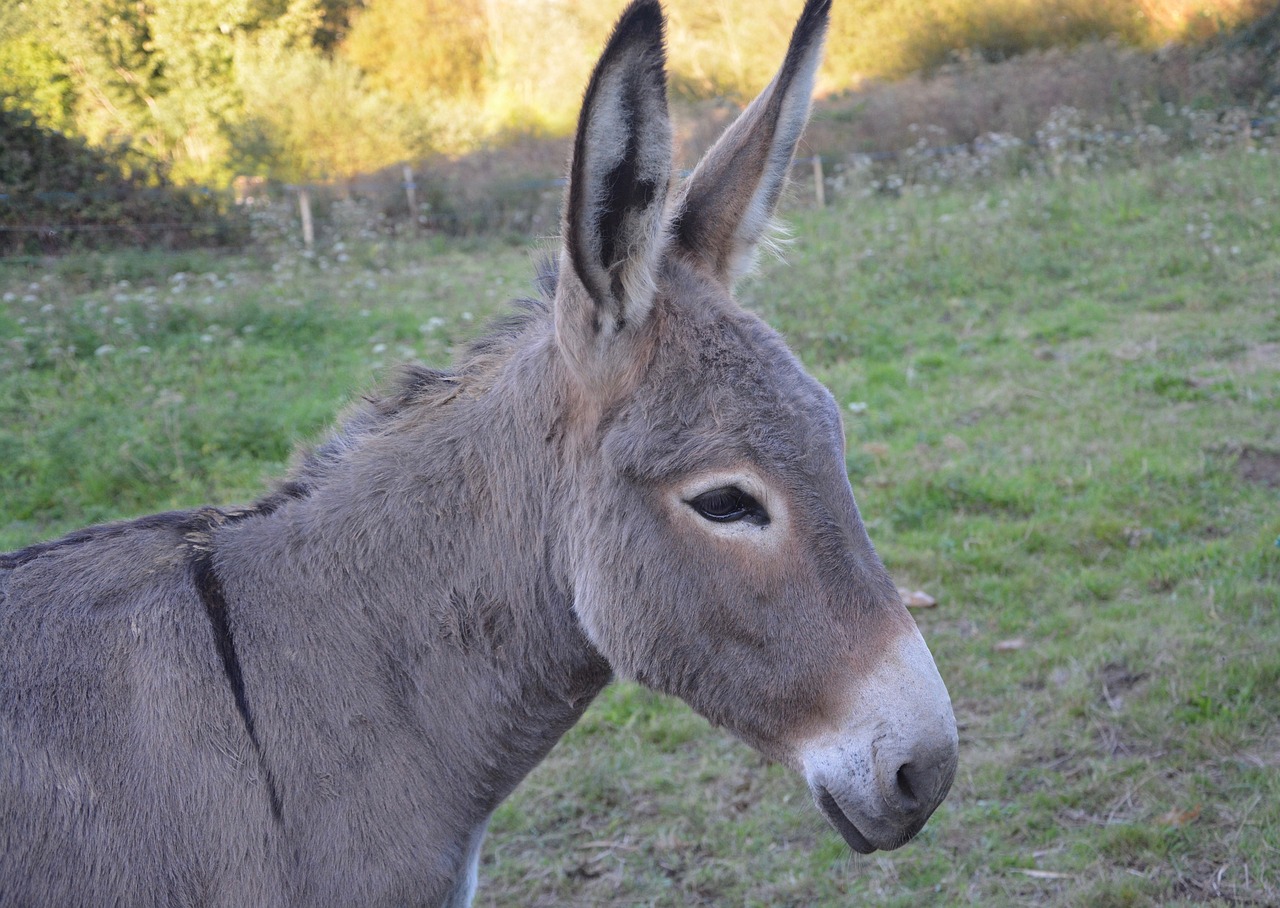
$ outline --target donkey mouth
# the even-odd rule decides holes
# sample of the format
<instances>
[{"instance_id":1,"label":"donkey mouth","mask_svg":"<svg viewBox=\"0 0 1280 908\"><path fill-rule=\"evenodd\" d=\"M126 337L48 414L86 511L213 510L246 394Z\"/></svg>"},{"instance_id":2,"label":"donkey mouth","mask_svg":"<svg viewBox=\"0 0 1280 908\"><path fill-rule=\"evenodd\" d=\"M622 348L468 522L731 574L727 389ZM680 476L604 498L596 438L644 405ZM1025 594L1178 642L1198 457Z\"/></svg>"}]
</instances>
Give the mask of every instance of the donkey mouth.
<instances>
[{"instance_id":1,"label":"donkey mouth","mask_svg":"<svg viewBox=\"0 0 1280 908\"><path fill-rule=\"evenodd\" d=\"M828 821L854 851L863 854L870 854L878 849L858 829L841 808L835 798L827 788L820 786L814 790L815 800L819 809Z\"/></svg>"}]
</instances>

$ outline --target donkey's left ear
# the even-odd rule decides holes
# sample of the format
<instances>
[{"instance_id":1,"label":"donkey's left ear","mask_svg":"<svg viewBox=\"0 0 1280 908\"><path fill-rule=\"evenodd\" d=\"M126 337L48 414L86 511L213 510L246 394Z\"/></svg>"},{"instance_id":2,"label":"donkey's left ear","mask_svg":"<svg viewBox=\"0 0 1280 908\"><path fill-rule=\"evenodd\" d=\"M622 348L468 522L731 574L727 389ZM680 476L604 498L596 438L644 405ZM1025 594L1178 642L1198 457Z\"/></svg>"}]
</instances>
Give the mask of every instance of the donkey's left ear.
<instances>
[{"instance_id":1,"label":"donkey's left ear","mask_svg":"<svg viewBox=\"0 0 1280 908\"><path fill-rule=\"evenodd\" d=\"M709 150L690 177L676 207L674 230L677 247L711 270L716 277L728 285L752 267L758 247L766 233L790 169L795 148L807 122L814 82L828 25L831 0L808 0L796 25L782 67L774 79Z\"/></svg>"},{"instance_id":2,"label":"donkey's left ear","mask_svg":"<svg viewBox=\"0 0 1280 908\"><path fill-rule=\"evenodd\" d=\"M576 133L564 214L561 274L571 269L581 287L562 280L556 303L557 334L578 361L628 327L644 325L652 308L656 273L666 240L665 204L672 165L672 135L667 105L663 15L657 0L636 0L623 12L588 84Z\"/></svg>"}]
</instances>

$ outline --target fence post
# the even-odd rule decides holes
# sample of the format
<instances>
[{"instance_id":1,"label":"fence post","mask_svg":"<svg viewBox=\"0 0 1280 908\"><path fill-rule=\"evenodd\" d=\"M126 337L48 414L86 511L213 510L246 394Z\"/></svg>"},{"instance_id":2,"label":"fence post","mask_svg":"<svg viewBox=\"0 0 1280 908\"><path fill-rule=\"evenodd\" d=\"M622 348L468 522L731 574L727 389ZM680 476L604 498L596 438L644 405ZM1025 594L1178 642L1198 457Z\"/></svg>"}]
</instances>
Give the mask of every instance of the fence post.
<instances>
[{"instance_id":1,"label":"fence post","mask_svg":"<svg viewBox=\"0 0 1280 908\"><path fill-rule=\"evenodd\" d=\"M307 250L312 250L314 243L314 231L309 192L308 187L303 186L299 188L299 204L301 219L304 245Z\"/></svg>"},{"instance_id":2,"label":"fence post","mask_svg":"<svg viewBox=\"0 0 1280 908\"><path fill-rule=\"evenodd\" d=\"M403 169L404 187L406 193L411 227L415 228L419 225L417 221L418 215L418 211L416 199L416 185L413 170L409 164L404 164Z\"/></svg>"},{"instance_id":3,"label":"fence post","mask_svg":"<svg viewBox=\"0 0 1280 908\"><path fill-rule=\"evenodd\" d=\"M813 175L815 186L815 199L817 207L821 208L825 207L825 185L822 161L820 155L813 155L812 162Z\"/></svg>"}]
</instances>

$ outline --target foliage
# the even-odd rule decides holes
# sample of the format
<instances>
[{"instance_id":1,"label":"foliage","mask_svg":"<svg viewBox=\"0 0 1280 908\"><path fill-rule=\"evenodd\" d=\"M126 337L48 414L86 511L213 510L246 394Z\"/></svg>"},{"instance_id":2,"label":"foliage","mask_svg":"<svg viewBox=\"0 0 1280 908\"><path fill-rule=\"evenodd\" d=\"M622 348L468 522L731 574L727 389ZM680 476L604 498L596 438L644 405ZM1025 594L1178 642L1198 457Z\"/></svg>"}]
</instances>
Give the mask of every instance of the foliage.
<instances>
[{"instance_id":1,"label":"foliage","mask_svg":"<svg viewBox=\"0 0 1280 908\"><path fill-rule=\"evenodd\" d=\"M176 181L225 186L236 173L268 174L283 180L342 180L432 151L462 152L521 133L562 134L571 129L589 68L621 4L545 0L17 0L0 7L0 95L4 107L28 109L42 124L102 145L126 143L165 167ZM870 79L934 70L963 50L986 59L1002 59L1037 49L1109 36L1144 48L1212 33L1250 19L1267 8L1263 0L847 0L836 4L821 91L843 91ZM673 88L683 99L749 98L772 76L800 0L670 0L667 4Z\"/></svg>"},{"instance_id":2,"label":"foliage","mask_svg":"<svg viewBox=\"0 0 1280 908\"><path fill-rule=\"evenodd\" d=\"M22 0L17 13L8 14L0 40L0 91L9 98L5 106L23 106L52 126L86 137L92 145L126 144L157 162L178 182L225 186L236 172L267 173L282 179L323 180L379 167L421 150L416 134L390 121L397 111L365 87L363 76L351 66L327 57L316 47L344 32L351 5L317 0L147 0Z\"/></svg>"},{"instance_id":3,"label":"foliage","mask_svg":"<svg viewBox=\"0 0 1280 908\"><path fill-rule=\"evenodd\" d=\"M442 137L449 137L461 148L510 130L565 132L571 128L590 65L618 7L545 0L491 0L452 5L447 16L409 0L373 0L357 20L343 51L376 81L406 98L430 96ZM1249 20L1267 7L1263 0L851 0L834 5L831 35L819 87L824 93L848 90L869 80L934 70L963 53L994 61L1049 47L1067 47L1106 37L1149 50L1172 41L1198 38ZM794 0L668 0L671 82L677 94L689 101L724 96L745 101L769 82L800 5Z\"/></svg>"},{"instance_id":4,"label":"foliage","mask_svg":"<svg viewBox=\"0 0 1280 908\"><path fill-rule=\"evenodd\" d=\"M341 58L333 59L275 41L242 42L236 53L236 86L244 105L238 122L228 131L235 149L231 159L239 172L271 177L288 182L334 181L413 157L424 148L425 121L411 109L378 92L369 91L358 69Z\"/></svg>"},{"instance_id":5,"label":"foliage","mask_svg":"<svg viewBox=\"0 0 1280 908\"><path fill-rule=\"evenodd\" d=\"M1172 43L1197 42L1260 16L1272 6L1267 0L931 0L923 3L910 0L854 0L835 6L827 66L839 86L859 78L896 78L913 72L933 70L963 54L1001 61L1037 49L1070 47L1088 41L1111 39L1149 51Z\"/></svg>"},{"instance_id":6,"label":"foliage","mask_svg":"<svg viewBox=\"0 0 1280 908\"><path fill-rule=\"evenodd\" d=\"M247 225L233 212L224 210L223 200L213 194L173 187L153 162L128 148L100 149L41 127L25 111L0 109L0 255L22 252L48 252L131 244L173 246L200 244L236 244L245 240Z\"/></svg>"},{"instance_id":7,"label":"foliage","mask_svg":"<svg viewBox=\"0 0 1280 908\"><path fill-rule=\"evenodd\" d=\"M312 37L314 45L325 54L329 54L345 40L350 30L353 17L364 5L364 0L318 0L316 5L319 15L319 20Z\"/></svg>"},{"instance_id":8,"label":"foliage","mask_svg":"<svg viewBox=\"0 0 1280 908\"><path fill-rule=\"evenodd\" d=\"M668 5L672 83L677 94L692 100L724 96L740 101L748 100L768 83L783 55L798 12L798 5L792 0L759 0L746 10L741 3L719 0L710 4L678 0ZM833 16L840 9L837 3L833 8ZM838 84L828 78L828 85Z\"/></svg>"},{"instance_id":9,"label":"foliage","mask_svg":"<svg viewBox=\"0 0 1280 908\"><path fill-rule=\"evenodd\" d=\"M27 34L6 40L0 34L0 73L4 73L3 92L0 96L0 110L26 110L47 128L63 131L74 129L75 90L70 71L65 62L47 46Z\"/></svg>"},{"instance_id":10,"label":"foliage","mask_svg":"<svg viewBox=\"0 0 1280 908\"><path fill-rule=\"evenodd\" d=\"M488 24L482 0L383 0L368 7L356 20L343 46L346 56L369 75L374 85L407 101L426 99L437 93L473 97L480 89L488 52ZM424 38L430 39L428 44L418 43Z\"/></svg>"}]
</instances>

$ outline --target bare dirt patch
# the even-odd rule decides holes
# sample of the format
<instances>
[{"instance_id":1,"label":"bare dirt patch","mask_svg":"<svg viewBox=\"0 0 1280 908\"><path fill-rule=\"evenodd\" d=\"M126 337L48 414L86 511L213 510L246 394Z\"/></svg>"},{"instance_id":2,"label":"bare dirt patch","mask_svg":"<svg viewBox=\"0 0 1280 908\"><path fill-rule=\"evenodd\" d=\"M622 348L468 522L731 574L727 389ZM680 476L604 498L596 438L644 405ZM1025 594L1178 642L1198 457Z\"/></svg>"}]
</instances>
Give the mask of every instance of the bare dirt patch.
<instances>
[{"instance_id":1,"label":"bare dirt patch","mask_svg":"<svg viewBox=\"0 0 1280 908\"><path fill-rule=\"evenodd\" d=\"M1280 488L1280 452L1246 445L1240 451L1236 464L1237 475L1244 481L1273 488Z\"/></svg>"},{"instance_id":2,"label":"bare dirt patch","mask_svg":"<svg viewBox=\"0 0 1280 908\"><path fill-rule=\"evenodd\" d=\"M1251 375L1263 371L1273 371L1280 372L1280 343L1263 343L1250 346L1245 352L1233 365L1236 372L1243 375Z\"/></svg>"}]
</instances>

